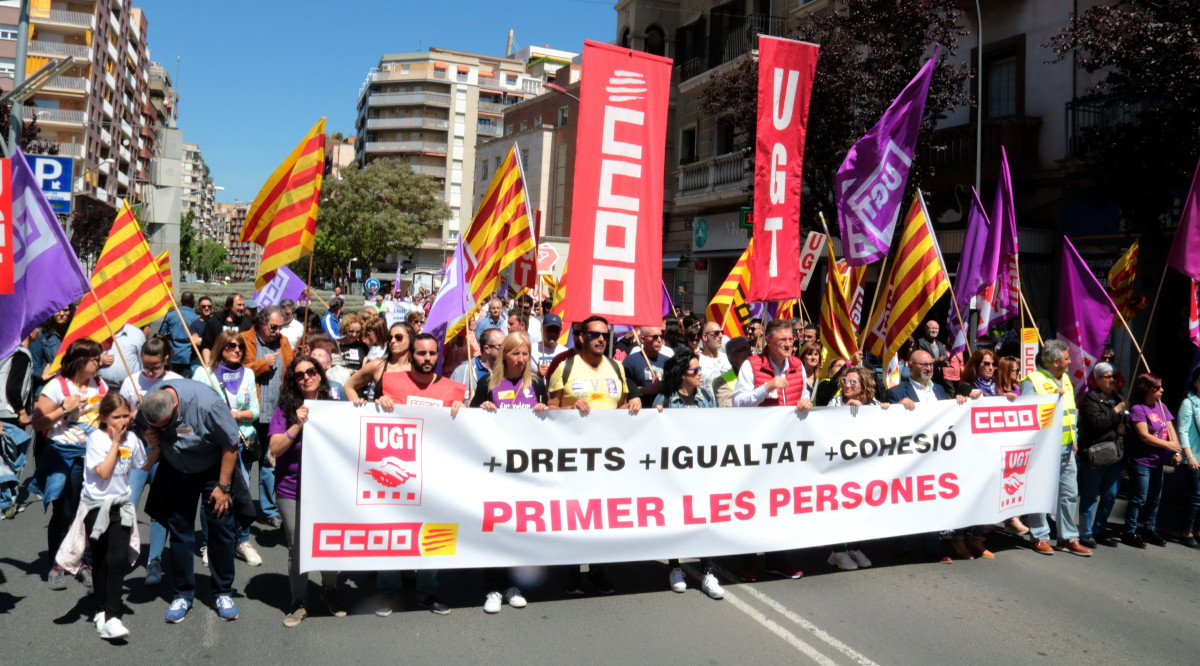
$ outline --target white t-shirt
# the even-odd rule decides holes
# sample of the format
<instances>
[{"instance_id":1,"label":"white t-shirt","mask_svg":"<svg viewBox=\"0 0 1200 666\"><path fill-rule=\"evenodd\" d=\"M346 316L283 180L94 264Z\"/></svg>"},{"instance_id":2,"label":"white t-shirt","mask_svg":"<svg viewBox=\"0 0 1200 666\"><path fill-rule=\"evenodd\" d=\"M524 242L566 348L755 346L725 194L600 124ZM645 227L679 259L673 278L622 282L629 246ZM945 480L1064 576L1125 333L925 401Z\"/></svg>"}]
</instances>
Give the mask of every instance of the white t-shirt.
<instances>
[{"instance_id":1,"label":"white t-shirt","mask_svg":"<svg viewBox=\"0 0 1200 666\"><path fill-rule=\"evenodd\" d=\"M80 423L94 428L98 426L99 407L102 396L99 390L97 378L83 391L69 381L65 382L57 375L45 385L41 395L49 398L57 405L61 405L67 396L61 388L66 383L69 393L81 397L81 404L73 412L66 415L51 427L48 434L49 439L69 444L85 444L87 437L86 431L74 424Z\"/></svg>"},{"instance_id":2,"label":"white t-shirt","mask_svg":"<svg viewBox=\"0 0 1200 666\"><path fill-rule=\"evenodd\" d=\"M303 323L297 318L293 318L292 322L283 326L280 332L289 342L294 348L298 341L303 335L305 328ZM298 312L302 315L303 311L297 308Z\"/></svg>"},{"instance_id":3,"label":"white t-shirt","mask_svg":"<svg viewBox=\"0 0 1200 666\"><path fill-rule=\"evenodd\" d=\"M131 381L130 377L126 376L119 389L119 393L128 401L132 408L136 409L142 396L160 382L173 379L182 379L182 376L172 371L168 370L161 379L154 379L147 377L143 372L136 375L137 380L136 397L134 385Z\"/></svg>"},{"instance_id":4,"label":"white t-shirt","mask_svg":"<svg viewBox=\"0 0 1200 666\"><path fill-rule=\"evenodd\" d=\"M699 354L699 362L701 369L701 386L711 389L714 380L732 367L726 355L723 351L718 351L718 355L714 358L708 356L703 353Z\"/></svg>"},{"instance_id":5,"label":"white t-shirt","mask_svg":"<svg viewBox=\"0 0 1200 666\"><path fill-rule=\"evenodd\" d=\"M548 351L543 351L540 344L533 346L532 362L538 367L538 372L544 374L543 370L547 368L552 360L558 355L567 350L565 346L556 344L552 344Z\"/></svg>"},{"instance_id":6,"label":"white t-shirt","mask_svg":"<svg viewBox=\"0 0 1200 666\"><path fill-rule=\"evenodd\" d=\"M97 429L88 435L85 459L83 497L88 500L97 501L130 496L129 477L131 470L143 467L146 463L146 453L143 444L135 433L127 432L120 446L117 460L109 479L104 481L95 470L106 458L113 442L107 433Z\"/></svg>"}]
</instances>

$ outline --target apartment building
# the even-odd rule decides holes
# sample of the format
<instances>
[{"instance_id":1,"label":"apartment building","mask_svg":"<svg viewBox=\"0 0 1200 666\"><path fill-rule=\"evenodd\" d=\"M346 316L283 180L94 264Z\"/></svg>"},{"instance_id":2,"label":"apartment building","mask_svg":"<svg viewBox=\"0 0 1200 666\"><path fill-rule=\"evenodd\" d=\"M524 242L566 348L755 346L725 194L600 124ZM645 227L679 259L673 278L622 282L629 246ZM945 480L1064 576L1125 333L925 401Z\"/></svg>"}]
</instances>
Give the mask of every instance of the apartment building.
<instances>
[{"instance_id":1,"label":"apartment building","mask_svg":"<svg viewBox=\"0 0 1200 666\"><path fill-rule=\"evenodd\" d=\"M229 276L230 280L236 282L251 282L255 279L262 250L256 244L239 240L251 202L237 201L233 203L218 203L214 205L213 217L221 235L221 241L228 250L228 259L233 267Z\"/></svg>"},{"instance_id":2,"label":"apartment building","mask_svg":"<svg viewBox=\"0 0 1200 666\"><path fill-rule=\"evenodd\" d=\"M343 170L355 163L355 148L356 136L345 137L340 132L326 136L326 155L330 169L328 177L337 180L341 180Z\"/></svg>"},{"instance_id":3,"label":"apartment building","mask_svg":"<svg viewBox=\"0 0 1200 666\"><path fill-rule=\"evenodd\" d=\"M472 176L476 162L475 149L480 138L501 136L504 110L542 91L542 80L526 73L524 61L488 56L432 47L428 52L385 54L369 73L358 95L355 150L359 165L384 157L403 160L418 173L435 178L452 213L439 229L434 229L412 256L415 270L438 270L471 220L476 181ZM386 273L398 258L393 256L373 257L376 271Z\"/></svg>"},{"instance_id":4,"label":"apartment building","mask_svg":"<svg viewBox=\"0 0 1200 666\"><path fill-rule=\"evenodd\" d=\"M210 169L204 160L199 145L184 142L181 181L182 188L181 201L181 214L185 215L191 212L194 216L193 224L197 232L197 239L218 242L222 242L225 230L214 214L215 194L216 190L211 175Z\"/></svg>"}]
</instances>

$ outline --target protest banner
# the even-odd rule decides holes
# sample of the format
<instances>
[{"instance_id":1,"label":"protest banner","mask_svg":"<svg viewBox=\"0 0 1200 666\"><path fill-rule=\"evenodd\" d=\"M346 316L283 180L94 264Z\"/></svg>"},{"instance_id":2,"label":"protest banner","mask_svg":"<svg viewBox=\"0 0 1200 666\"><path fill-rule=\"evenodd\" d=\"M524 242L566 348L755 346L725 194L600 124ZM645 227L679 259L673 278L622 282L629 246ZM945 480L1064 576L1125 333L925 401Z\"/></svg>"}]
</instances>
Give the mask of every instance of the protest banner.
<instances>
[{"instance_id":1,"label":"protest banner","mask_svg":"<svg viewBox=\"0 0 1200 666\"><path fill-rule=\"evenodd\" d=\"M1052 511L1056 499L1061 447L1061 413L1056 395L927 404L909 412L901 407L819 408L801 415L789 408L646 410L634 416L625 411L595 411L585 417L573 410L546 412L462 409L453 419L445 409L397 406L392 413L342 402L311 401L302 454L301 570L371 570L546 565L709 556L799 548L994 523L1014 515Z\"/></svg>"}]
</instances>

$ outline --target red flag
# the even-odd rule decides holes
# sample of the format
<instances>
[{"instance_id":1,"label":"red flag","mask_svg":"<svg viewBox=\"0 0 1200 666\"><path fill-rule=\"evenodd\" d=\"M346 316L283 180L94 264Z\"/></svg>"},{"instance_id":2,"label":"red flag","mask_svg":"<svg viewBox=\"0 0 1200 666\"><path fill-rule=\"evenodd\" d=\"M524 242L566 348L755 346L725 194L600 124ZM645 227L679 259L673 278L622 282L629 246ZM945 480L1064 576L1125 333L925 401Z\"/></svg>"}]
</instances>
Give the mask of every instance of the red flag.
<instances>
[{"instance_id":1,"label":"red flag","mask_svg":"<svg viewBox=\"0 0 1200 666\"><path fill-rule=\"evenodd\" d=\"M758 110L754 188L754 234L756 249L751 258L750 301L784 300L801 296L800 283L794 277L800 274L800 203L803 156L811 92L816 69L818 49L816 45L761 35L759 41Z\"/></svg>"},{"instance_id":2,"label":"red flag","mask_svg":"<svg viewBox=\"0 0 1200 666\"><path fill-rule=\"evenodd\" d=\"M663 57L585 40L579 121L576 156L573 203L573 224L569 261L572 271L564 280L572 298L567 302L566 321L581 321L593 314L602 315L612 323L639 325L661 321L661 260L664 157L672 61Z\"/></svg>"}]
</instances>

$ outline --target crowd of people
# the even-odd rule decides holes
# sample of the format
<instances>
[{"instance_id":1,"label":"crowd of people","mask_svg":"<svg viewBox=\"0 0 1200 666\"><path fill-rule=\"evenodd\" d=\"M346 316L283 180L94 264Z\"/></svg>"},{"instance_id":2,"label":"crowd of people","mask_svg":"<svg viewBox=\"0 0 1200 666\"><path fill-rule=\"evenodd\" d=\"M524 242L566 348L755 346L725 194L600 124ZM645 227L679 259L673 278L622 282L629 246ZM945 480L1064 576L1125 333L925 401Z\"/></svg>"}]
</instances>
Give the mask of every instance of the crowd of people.
<instances>
[{"instance_id":1,"label":"crowd of people","mask_svg":"<svg viewBox=\"0 0 1200 666\"><path fill-rule=\"evenodd\" d=\"M104 640L126 639L120 594L125 577L144 560L144 585L172 585L165 621L183 622L194 603L196 556L210 570L216 613L226 621L239 617L234 597L235 560L259 567L264 559L251 542L251 525L283 530L291 601L282 624L298 627L314 604L307 598L308 576L299 572L302 450L310 400L346 400L358 405L438 405L455 413L462 408L543 410L672 409L863 407L912 410L927 402L1059 393L1063 427L1057 504L1053 515L1016 516L1003 526L979 525L900 539L902 559L993 559L986 536L999 528L1027 536L1033 553L1091 556L1099 545L1165 546L1158 519L1167 467L1186 477L1190 489L1179 542L1197 549L1200 511L1200 369L1194 370L1177 415L1162 402L1162 378L1145 372L1134 377L1128 396L1110 357L1094 365L1086 390L1079 396L1067 375L1071 353L1063 342L1042 344L1037 369L1022 378L1020 365L1005 341L956 355L939 338L939 323L930 320L904 348L899 382L890 387L877 358L829 356L814 325L797 319L752 320L743 336L726 338L720 325L683 313L652 326L618 327L595 315L567 329L546 300L490 298L449 346L423 330L429 294L368 300L353 312L339 292L321 317L289 300L261 309L235 293L217 312L211 299L183 293L179 315L166 316L157 332L126 325L105 346L87 339L70 343L55 374L49 372L72 316L69 307L57 312L0 365L6 462L20 479L25 453L9 444L32 432L33 472L20 492L39 499L47 513L47 586L63 591L73 575L95 596L95 626ZM484 570L483 608L488 614L528 604L515 570ZM600 564L566 567L566 594L613 593L616 587ZM872 543L832 544L826 562L840 571L870 567ZM435 614L450 612L439 598L438 571L422 569L413 579L416 602ZM397 609L405 578L399 570L375 574L380 617ZM320 605L333 616L346 616L335 571L321 572ZM762 558L765 574L800 579L793 552L773 552ZM715 600L725 595L713 561L706 558L699 562L699 589ZM1115 530L1108 524L1120 485L1127 476L1129 493L1124 526ZM674 592L685 592L689 581L677 558L667 564L667 584ZM739 581L758 580L760 553L742 556ZM149 544L142 560L138 512L149 518ZM9 492L4 518L14 518L22 503L18 492Z\"/></svg>"}]
</instances>

